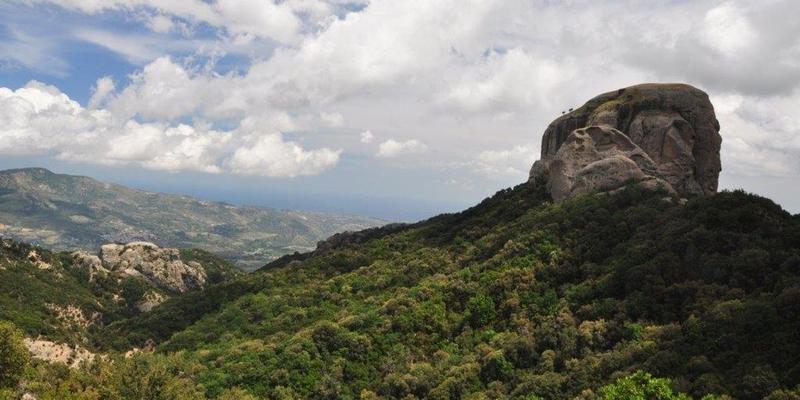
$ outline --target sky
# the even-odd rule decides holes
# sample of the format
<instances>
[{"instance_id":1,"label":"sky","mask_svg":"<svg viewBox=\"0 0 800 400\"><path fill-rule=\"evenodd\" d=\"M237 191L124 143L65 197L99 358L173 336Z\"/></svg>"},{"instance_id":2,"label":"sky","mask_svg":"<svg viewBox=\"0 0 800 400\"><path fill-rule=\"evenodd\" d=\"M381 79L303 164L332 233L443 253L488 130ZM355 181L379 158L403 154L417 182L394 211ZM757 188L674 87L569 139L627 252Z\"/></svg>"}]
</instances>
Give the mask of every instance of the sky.
<instances>
[{"instance_id":1,"label":"sky","mask_svg":"<svg viewBox=\"0 0 800 400\"><path fill-rule=\"evenodd\" d=\"M745 189L771 198L793 213L800 212L800 17L800 1L728 1L378 0L4 0L0 2L0 168L39 166L150 190L179 193L242 204L369 215L403 222L462 209L501 189L526 181L530 166L538 157L542 134L548 123L569 108L575 108L597 94L644 82L686 82L706 91L714 104L723 137L721 189Z\"/></svg>"}]
</instances>

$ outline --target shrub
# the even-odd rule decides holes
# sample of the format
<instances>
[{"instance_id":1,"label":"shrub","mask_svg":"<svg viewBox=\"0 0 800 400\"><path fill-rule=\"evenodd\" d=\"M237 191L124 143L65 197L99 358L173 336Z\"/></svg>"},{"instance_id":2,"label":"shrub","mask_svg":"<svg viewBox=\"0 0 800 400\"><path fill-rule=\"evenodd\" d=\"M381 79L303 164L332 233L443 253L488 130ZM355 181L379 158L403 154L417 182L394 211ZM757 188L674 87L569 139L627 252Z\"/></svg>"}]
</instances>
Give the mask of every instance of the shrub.
<instances>
[{"instance_id":1,"label":"shrub","mask_svg":"<svg viewBox=\"0 0 800 400\"><path fill-rule=\"evenodd\" d=\"M7 388L15 388L23 375L29 360L28 352L23 342L23 333L12 323L4 321L0 321L0 389Z\"/></svg>"}]
</instances>

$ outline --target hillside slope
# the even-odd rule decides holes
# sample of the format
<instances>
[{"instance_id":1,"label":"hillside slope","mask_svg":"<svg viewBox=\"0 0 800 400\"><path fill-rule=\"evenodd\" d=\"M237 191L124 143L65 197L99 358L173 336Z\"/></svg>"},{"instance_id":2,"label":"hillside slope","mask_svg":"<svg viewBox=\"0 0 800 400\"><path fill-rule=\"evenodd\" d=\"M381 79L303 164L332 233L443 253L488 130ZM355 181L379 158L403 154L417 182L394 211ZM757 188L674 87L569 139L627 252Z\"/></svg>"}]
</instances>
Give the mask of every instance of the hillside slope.
<instances>
[{"instance_id":1,"label":"hillside slope","mask_svg":"<svg viewBox=\"0 0 800 400\"><path fill-rule=\"evenodd\" d=\"M87 177L56 174L40 168L0 171L0 235L58 250L84 249L94 251L103 243L143 240L169 247L205 249L235 262L244 269L255 269L266 261L288 253L312 250L317 242L337 232L362 229L383 224L384 221L370 218L250 207L236 207L228 204L203 201L186 196L153 193L100 182Z\"/></svg>"},{"instance_id":2,"label":"hillside slope","mask_svg":"<svg viewBox=\"0 0 800 400\"><path fill-rule=\"evenodd\" d=\"M144 260L139 264L150 263L148 272L162 280L152 278L141 273L142 265L127 265L124 270L85 252L75 253L55 252L6 239L0 239L0 320L13 322L29 337L93 348L89 338L111 322L150 311L161 302L184 291L200 291L208 285L231 281L243 274L237 268L223 259L201 250L189 249L178 251L174 249L158 249L165 251L164 256L172 265ZM162 284L170 274L170 268L183 267L187 264L193 266L190 272L197 275L188 277L196 285L187 287L174 287ZM97 263L85 262L93 258Z\"/></svg>"},{"instance_id":3,"label":"hillside slope","mask_svg":"<svg viewBox=\"0 0 800 400\"><path fill-rule=\"evenodd\" d=\"M174 298L149 314L111 324L98 344L123 349L154 339L159 353L148 357L151 363L163 362L188 374L194 395L213 398L235 387L260 398L476 398L552 399L596 398L599 387L640 369L672 380L673 388L692 395L725 394L748 400L791 389L800 381L800 219L787 213L771 201L739 191L692 199L686 205L634 186L613 195L586 195L554 205L536 185L528 183L500 192L472 209L411 225L342 236L308 256L276 262L264 270L213 288L215 296L188 295Z\"/></svg>"}]
</instances>

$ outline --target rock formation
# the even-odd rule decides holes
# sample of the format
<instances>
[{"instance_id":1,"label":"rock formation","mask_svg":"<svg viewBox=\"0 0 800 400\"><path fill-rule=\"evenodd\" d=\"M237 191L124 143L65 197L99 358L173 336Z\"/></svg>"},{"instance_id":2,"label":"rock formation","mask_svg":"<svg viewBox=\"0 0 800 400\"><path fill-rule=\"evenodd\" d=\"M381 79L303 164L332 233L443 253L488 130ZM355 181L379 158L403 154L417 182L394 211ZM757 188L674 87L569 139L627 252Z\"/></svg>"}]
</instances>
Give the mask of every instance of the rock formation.
<instances>
[{"instance_id":1,"label":"rock formation","mask_svg":"<svg viewBox=\"0 0 800 400\"><path fill-rule=\"evenodd\" d=\"M719 153L721 142L718 123L712 105L704 92L691 86L682 84L642 84L599 95L577 109L559 117L548 126L542 139L541 159L534 163L530 175L530 181L546 184L554 200L558 201L595 190L608 191L619 188L630 182L641 182L643 186L654 189L660 188L684 197L714 193L717 189L718 176L721 169Z\"/></svg>"},{"instance_id":2,"label":"rock formation","mask_svg":"<svg viewBox=\"0 0 800 400\"><path fill-rule=\"evenodd\" d=\"M95 282L98 276L106 276L109 272L102 264L102 262L97 255L93 255L81 250L73 252L72 256L75 263L83 268L88 272L89 278L89 282Z\"/></svg>"},{"instance_id":3,"label":"rock formation","mask_svg":"<svg viewBox=\"0 0 800 400\"><path fill-rule=\"evenodd\" d=\"M134 242L126 244L107 244L102 246L99 257L85 252L73 252L73 257L77 264L85 267L89 271L90 280L94 280L97 274L120 273L127 276L140 276L150 281L156 286L170 291L183 293L195 289L202 288L206 282L206 273L203 267L199 263L191 261L187 263L180 259L180 250L172 248L161 248L151 242Z\"/></svg>"}]
</instances>

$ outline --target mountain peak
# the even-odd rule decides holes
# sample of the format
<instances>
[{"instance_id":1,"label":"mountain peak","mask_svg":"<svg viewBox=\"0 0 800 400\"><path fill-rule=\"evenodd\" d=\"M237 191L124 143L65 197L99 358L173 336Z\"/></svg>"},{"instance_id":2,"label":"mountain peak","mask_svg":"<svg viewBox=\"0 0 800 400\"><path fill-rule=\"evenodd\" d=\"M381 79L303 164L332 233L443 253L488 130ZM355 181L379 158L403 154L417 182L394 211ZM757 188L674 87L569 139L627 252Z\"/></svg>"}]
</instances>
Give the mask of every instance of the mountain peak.
<instances>
[{"instance_id":1,"label":"mountain peak","mask_svg":"<svg viewBox=\"0 0 800 400\"><path fill-rule=\"evenodd\" d=\"M701 90L686 84L663 84L647 83L624 88L596 96L577 109L559 117L548 126L542 138L541 159L532 165L530 181L545 183L554 199L560 200L595 190L607 191L619 188L631 181L642 182L645 187L660 188L684 197L716 193L720 169L720 145L719 124L707 94Z\"/></svg>"}]
</instances>

